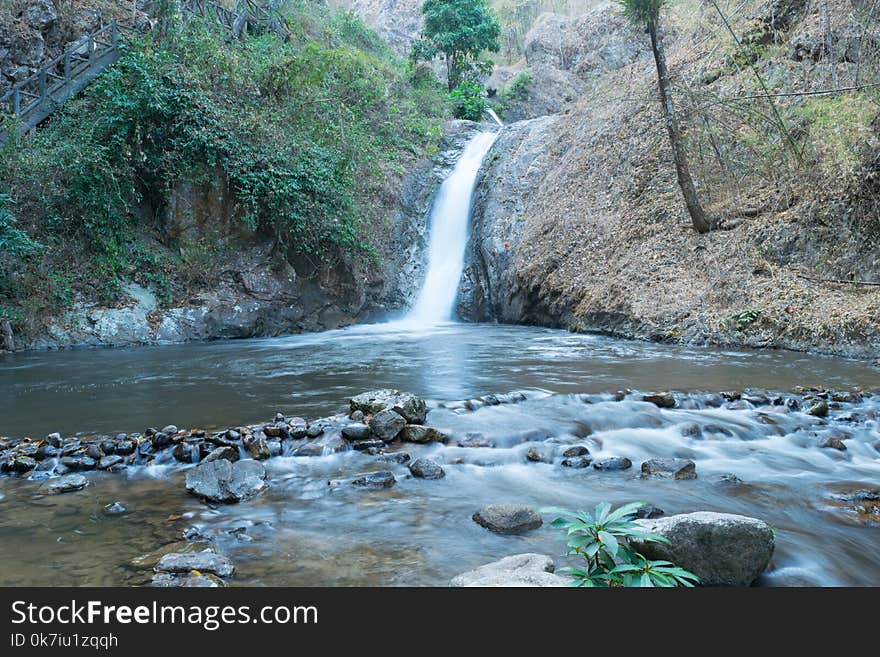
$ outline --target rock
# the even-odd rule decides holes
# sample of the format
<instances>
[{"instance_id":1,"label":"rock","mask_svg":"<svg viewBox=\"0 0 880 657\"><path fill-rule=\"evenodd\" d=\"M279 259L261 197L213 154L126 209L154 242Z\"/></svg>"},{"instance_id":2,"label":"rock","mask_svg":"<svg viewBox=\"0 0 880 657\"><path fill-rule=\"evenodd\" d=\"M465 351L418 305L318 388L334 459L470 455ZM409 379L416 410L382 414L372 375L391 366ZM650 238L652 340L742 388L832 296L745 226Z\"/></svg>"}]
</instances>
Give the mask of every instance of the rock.
<instances>
[{"instance_id":1,"label":"rock","mask_svg":"<svg viewBox=\"0 0 880 657\"><path fill-rule=\"evenodd\" d=\"M60 494L77 491L82 489L89 485L89 481L85 476L77 474L70 474L57 479L49 480L40 486L40 490L48 494Z\"/></svg>"},{"instance_id":2,"label":"rock","mask_svg":"<svg viewBox=\"0 0 880 657\"><path fill-rule=\"evenodd\" d=\"M592 461L592 457L588 455L584 456L579 456L563 459L561 463L561 466L576 469L588 468Z\"/></svg>"},{"instance_id":3,"label":"rock","mask_svg":"<svg viewBox=\"0 0 880 657\"><path fill-rule=\"evenodd\" d=\"M666 514L661 508L649 504L639 508L631 517L634 519L653 519L662 517Z\"/></svg>"},{"instance_id":4,"label":"rock","mask_svg":"<svg viewBox=\"0 0 880 657\"><path fill-rule=\"evenodd\" d=\"M474 513L472 519L477 523L493 532L506 534L521 533L538 528L543 524L541 516L533 509L523 505L502 503L489 505Z\"/></svg>"},{"instance_id":5,"label":"rock","mask_svg":"<svg viewBox=\"0 0 880 657\"><path fill-rule=\"evenodd\" d=\"M248 441L243 441L243 445L250 456L256 460L264 460L270 458L270 452L268 444L265 438L261 435Z\"/></svg>"},{"instance_id":6,"label":"rock","mask_svg":"<svg viewBox=\"0 0 880 657\"><path fill-rule=\"evenodd\" d=\"M177 433L178 432L178 428L177 426L172 424L173 425L168 425L164 427L161 431L161 432L166 434L173 435Z\"/></svg>"},{"instance_id":7,"label":"rock","mask_svg":"<svg viewBox=\"0 0 880 657\"><path fill-rule=\"evenodd\" d=\"M317 442L312 442L301 445L292 452L292 455L298 457L302 457L323 456L324 447L325 446Z\"/></svg>"},{"instance_id":8,"label":"rock","mask_svg":"<svg viewBox=\"0 0 880 657\"><path fill-rule=\"evenodd\" d=\"M116 469L123 464L123 459L120 455L103 456L98 463L97 467L101 470L112 470Z\"/></svg>"},{"instance_id":9,"label":"rock","mask_svg":"<svg viewBox=\"0 0 880 657\"><path fill-rule=\"evenodd\" d=\"M29 456L19 455L13 455L10 459L3 464L3 469L13 472L23 473L34 469L37 465L37 461L33 458Z\"/></svg>"},{"instance_id":10,"label":"rock","mask_svg":"<svg viewBox=\"0 0 880 657\"><path fill-rule=\"evenodd\" d=\"M361 394L349 400L352 413L359 410L366 414L377 414L383 410L390 409L399 413L410 424L422 424L426 421L427 406L424 401L409 393L388 389L384 389Z\"/></svg>"},{"instance_id":11,"label":"rock","mask_svg":"<svg viewBox=\"0 0 880 657\"><path fill-rule=\"evenodd\" d=\"M374 435L387 442L393 441L407 424L406 419L396 411L389 409L385 409L375 414L369 422L370 429Z\"/></svg>"},{"instance_id":12,"label":"rock","mask_svg":"<svg viewBox=\"0 0 880 657\"><path fill-rule=\"evenodd\" d=\"M151 580L151 586L163 588L214 588L223 586L223 581L211 574L200 574L190 573L184 574L156 573Z\"/></svg>"},{"instance_id":13,"label":"rock","mask_svg":"<svg viewBox=\"0 0 880 657\"><path fill-rule=\"evenodd\" d=\"M241 502L265 490L267 486L265 482L266 475L265 468L255 460L247 459L232 463L224 458L207 463L202 463L188 471L186 475L186 487L188 492L210 502L225 503L234 503Z\"/></svg>"},{"instance_id":14,"label":"rock","mask_svg":"<svg viewBox=\"0 0 880 657\"><path fill-rule=\"evenodd\" d=\"M309 425L306 431L307 437L312 438L316 438L324 433L324 427L320 425Z\"/></svg>"},{"instance_id":15,"label":"rock","mask_svg":"<svg viewBox=\"0 0 880 657\"><path fill-rule=\"evenodd\" d=\"M386 445L384 441L377 439L370 439L366 440L360 440L352 442L351 445L352 449L358 451L363 451L375 453L385 448Z\"/></svg>"},{"instance_id":16,"label":"rock","mask_svg":"<svg viewBox=\"0 0 880 657\"><path fill-rule=\"evenodd\" d=\"M827 402L824 400L819 400L810 407L806 412L809 415L816 417L823 418L828 415L829 409Z\"/></svg>"},{"instance_id":17,"label":"rock","mask_svg":"<svg viewBox=\"0 0 880 657\"><path fill-rule=\"evenodd\" d=\"M399 434L399 438L406 442L418 443L441 442L445 443L448 439L447 437L434 428L416 425L406 425Z\"/></svg>"},{"instance_id":18,"label":"rock","mask_svg":"<svg viewBox=\"0 0 880 657\"><path fill-rule=\"evenodd\" d=\"M46 436L45 441L50 445L57 448L61 447L62 442L61 441L61 434L56 432L57 433L52 433Z\"/></svg>"},{"instance_id":19,"label":"rock","mask_svg":"<svg viewBox=\"0 0 880 657\"><path fill-rule=\"evenodd\" d=\"M67 468L71 470L87 470L94 469L96 465L94 459L84 455L77 455L75 456L68 456L60 458L60 463Z\"/></svg>"},{"instance_id":20,"label":"rock","mask_svg":"<svg viewBox=\"0 0 880 657\"><path fill-rule=\"evenodd\" d=\"M363 422L365 415L362 410L356 410L349 415L350 419L355 422Z\"/></svg>"},{"instance_id":21,"label":"rock","mask_svg":"<svg viewBox=\"0 0 880 657\"><path fill-rule=\"evenodd\" d=\"M571 580L562 576L554 574L555 567L551 558L545 555L535 554L516 554L485 565L457 576L451 580L450 586L457 587L559 587L568 586Z\"/></svg>"},{"instance_id":22,"label":"rock","mask_svg":"<svg viewBox=\"0 0 880 657\"><path fill-rule=\"evenodd\" d=\"M609 457L598 460L593 463L593 467L598 470L615 471L626 470L632 467L632 463L631 460L625 457Z\"/></svg>"},{"instance_id":23,"label":"rock","mask_svg":"<svg viewBox=\"0 0 880 657\"><path fill-rule=\"evenodd\" d=\"M836 436L827 436L817 445L821 448L830 448L835 449L841 451L845 451L848 449L842 439Z\"/></svg>"},{"instance_id":24,"label":"rock","mask_svg":"<svg viewBox=\"0 0 880 657\"><path fill-rule=\"evenodd\" d=\"M300 439L305 438L308 434L308 424L304 418L297 417L287 419L288 429L288 437L294 439Z\"/></svg>"},{"instance_id":25,"label":"rock","mask_svg":"<svg viewBox=\"0 0 880 657\"><path fill-rule=\"evenodd\" d=\"M126 508L118 501L113 503L105 505L103 510L106 515L114 516L123 514L126 512Z\"/></svg>"},{"instance_id":26,"label":"rock","mask_svg":"<svg viewBox=\"0 0 880 657\"><path fill-rule=\"evenodd\" d=\"M669 478L680 480L696 479L697 476L694 462L686 459L670 458L660 458L656 459L651 459L642 463L641 468L641 472L646 476L653 476Z\"/></svg>"},{"instance_id":27,"label":"rock","mask_svg":"<svg viewBox=\"0 0 880 657\"><path fill-rule=\"evenodd\" d=\"M539 462L548 463L553 461L549 457L543 454L534 447L530 447L526 454L526 459L530 462Z\"/></svg>"},{"instance_id":28,"label":"rock","mask_svg":"<svg viewBox=\"0 0 880 657\"><path fill-rule=\"evenodd\" d=\"M115 454L125 456L134 453L136 446L135 441L127 439L123 439L115 444Z\"/></svg>"},{"instance_id":29,"label":"rock","mask_svg":"<svg viewBox=\"0 0 880 657\"><path fill-rule=\"evenodd\" d=\"M432 460L424 458L419 458L411 462L408 468L414 477L426 479L439 479L445 477L445 472L441 466Z\"/></svg>"},{"instance_id":30,"label":"rock","mask_svg":"<svg viewBox=\"0 0 880 657\"><path fill-rule=\"evenodd\" d=\"M381 454L377 456L376 460L382 462L396 463L400 464L407 463L411 458L410 454L403 452L393 452L386 454Z\"/></svg>"},{"instance_id":31,"label":"rock","mask_svg":"<svg viewBox=\"0 0 880 657\"><path fill-rule=\"evenodd\" d=\"M150 441L153 449L160 449L165 447L171 444L172 440L170 435L164 432L156 432L151 436Z\"/></svg>"},{"instance_id":32,"label":"rock","mask_svg":"<svg viewBox=\"0 0 880 657\"><path fill-rule=\"evenodd\" d=\"M566 449L563 453L563 457L569 458L588 455L589 451L586 447L579 445Z\"/></svg>"},{"instance_id":33,"label":"rock","mask_svg":"<svg viewBox=\"0 0 880 657\"><path fill-rule=\"evenodd\" d=\"M667 560L697 575L704 586L750 586L767 567L774 551L774 537L771 528L761 520L738 515L708 512L697 512L657 519L636 521L647 530L665 537L670 543L661 543L632 540L632 544L635 549L650 559Z\"/></svg>"},{"instance_id":34,"label":"rock","mask_svg":"<svg viewBox=\"0 0 880 657\"><path fill-rule=\"evenodd\" d=\"M389 471L380 471L359 476L352 481L352 484L357 487L373 489L386 489L392 487L396 482L394 475Z\"/></svg>"},{"instance_id":35,"label":"rock","mask_svg":"<svg viewBox=\"0 0 880 657\"><path fill-rule=\"evenodd\" d=\"M183 442L176 445L172 452L173 457L177 460L181 462L190 464L198 461L198 455L199 453L198 446L188 443Z\"/></svg>"},{"instance_id":36,"label":"rock","mask_svg":"<svg viewBox=\"0 0 880 657\"><path fill-rule=\"evenodd\" d=\"M361 423L357 423L348 425L342 428L341 432L344 439L351 441L365 440L371 437L371 430L369 426Z\"/></svg>"},{"instance_id":37,"label":"rock","mask_svg":"<svg viewBox=\"0 0 880 657\"><path fill-rule=\"evenodd\" d=\"M188 573L192 571L197 571L201 573L211 573L221 577L230 577L236 568L227 557L215 553L209 550L198 552L170 553L161 557L154 569L156 572L175 573Z\"/></svg>"},{"instance_id":38,"label":"rock","mask_svg":"<svg viewBox=\"0 0 880 657\"><path fill-rule=\"evenodd\" d=\"M229 446L221 446L214 449L203 459L202 463L208 463L222 459L232 462L238 461L240 457L239 450L236 448Z\"/></svg>"},{"instance_id":39,"label":"rock","mask_svg":"<svg viewBox=\"0 0 880 657\"><path fill-rule=\"evenodd\" d=\"M688 437L701 438L703 433L701 428L698 424L694 423L690 423L683 426L680 430L681 435Z\"/></svg>"},{"instance_id":40,"label":"rock","mask_svg":"<svg viewBox=\"0 0 880 657\"><path fill-rule=\"evenodd\" d=\"M674 408L676 405L676 399L672 394L668 392L658 393L643 395L643 401L649 402L661 408Z\"/></svg>"},{"instance_id":41,"label":"rock","mask_svg":"<svg viewBox=\"0 0 880 657\"><path fill-rule=\"evenodd\" d=\"M105 454L101 448L99 444L90 444L87 448L86 455L90 458L98 462Z\"/></svg>"},{"instance_id":42,"label":"rock","mask_svg":"<svg viewBox=\"0 0 880 657\"><path fill-rule=\"evenodd\" d=\"M58 14L52 0L29 0L28 5L23 14L23 18L28 25L39 32L44 32L54 25L58 19Z\"/></svg>"},{"instance_id":43,"label":"rock","mask_svg":"<svg viewBox=\"0 0 880 657\"><path fill-rule=\"evenodd\" d=\"M473 432L465 435L465 437L457 442L458 446L464 448L494 448L496 443L492 440L487 438L482 434Z\"/></svg>"}]
</instances>

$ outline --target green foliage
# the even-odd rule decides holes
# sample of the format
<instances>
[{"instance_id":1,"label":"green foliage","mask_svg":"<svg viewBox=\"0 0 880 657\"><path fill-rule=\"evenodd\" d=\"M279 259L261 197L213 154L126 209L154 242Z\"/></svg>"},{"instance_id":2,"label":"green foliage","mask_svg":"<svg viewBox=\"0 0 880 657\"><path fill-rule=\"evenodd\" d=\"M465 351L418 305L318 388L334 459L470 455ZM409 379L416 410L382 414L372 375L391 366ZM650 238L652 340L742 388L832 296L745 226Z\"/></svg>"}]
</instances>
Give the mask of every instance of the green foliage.
<instances>
[{"instance_id":1,"label":"green foliage","mask_svg":"<svg viewBox=\"0 0 880 657\"><path fill-rule=\"evenodd\" d=\"M316 260L351 256L373 258L374 224L385 214L372 202L390 173L437 143L449 102L435 78L413 79L407 61L391 54L386 44L351 13L332 13L300 0L291 0L288 17L293 36L286 42L272 33L231 41L210 21L193 20L188 26L170 25L164 36L130 44L122 58L77 98L66 103L34 137L8 146L0 162L0 188L16 199L21 230L47 246L29 280L49 300L54 286L46 272L63 270L74 289L112 301L124 279L135 279L153 288L170 302L179 272L190 266L178 256L156 255L157 241L170 192L181 183L226 183L238 215L250 228L272 237L289 252Z\"/></svg>"},{"instance_id":2,"label":"green foliage","mask_svg":"<svg viewBox=\"0 0 880 657\"><path fill-rule=\"evenodd\" d=\"M9 258L23 257L39 251L43 246L34 240L24 231L16 227L16 218L9 206L13 203L12 199L8 194L0 193L0 258L5 264Z\"/></svg>"},{"instance_id":3,"label":"green foliage","mask_svg":"<svg viewBox=\"0 0 880 657\"><path fill-rule=\"evenodd\" d=\"M479 60L484 51L499 52L500 24L485 0L425 0L422 9L424 24L422 38L413 45L413 59L429 60L441 53L447 63L448 87L450 92L475 71L491 69L493 63Z\"/></svg>"},{"instance_id":4,"label":"green foliage","mask_svg":"<svg viewBox=\"0 0 880 657\"><path fill-rule=\"evenodd\" d=\"M559 514L550 525L562 530L569 550L567 554L582 557L585 563L583 568L565 568L558 571L572 575L574 579L571 585L581 587L691 587L699 581L695 575L667 561L659 560L649 560L632 548L629 541L634 539L656 542L669 542L663 537L646 531L632 520L633 515L644 503L636 502L621 506L614 511L609 503L599 503L592 514L584 511L575 512L562 509L546 509L544 513Z\"/></svg>"},{"instance_id":5,"label":"green foliage","mask_svg":"<svg viewBox=\"0 0 880 657\"><path fill-rule=\"evenodd\" d=\"M861 92L835 96L806 98L793 109L793 114L805 124L813 156L824 173L840 178L845 177L853 173L861 162L862 145L870 139L873 132L871 126L872 121L877 115L877 102Z\"/></svg>"},{"instance_id":6,"label":"green foliage","mask_svg":"<svg viewBox=\"0 0 880 657\"><path fill-rule=\"evenodd\" d=\"M617 0L622 6L624 11L624 15L634 24L638 26L656 26L658 22L660 9L663 7L667 0Z\"/></svg>"},{"instance_id":7,"label":"green foliage","mask_svg":"<svg viewBox=\"0 0 880 657\"><path fill-rule=\"evenodd\" d=\"M746 309L732 314L727 317L727 323L732 326L737 332L741 332L756 321L760 316L762 311L753 309Z\"/></svg>"},{"instance_id":8,"label":"green foliage","mask_svg":"<svg viewBox=\"0 0 880 657\"><path fill-rule=\"evenodd\" d=\"M483 89L479 84L472 82L461 82L450 94L453 101L453 111L456 118L474 121L480 121L485 113L488 104L483 94Z\"/></svg>"},{"instance_id":9,"label":"green foliage","mask_svg":"<svg viewBox=\"0 0 880 657\"><path fill-rule=\"evenodd\" d=\"M502 96L503 100L521 100L527 97L529 89L535 80L529 71L520 71L514 78L502 91Z\"/></svg>"}]
</instances>

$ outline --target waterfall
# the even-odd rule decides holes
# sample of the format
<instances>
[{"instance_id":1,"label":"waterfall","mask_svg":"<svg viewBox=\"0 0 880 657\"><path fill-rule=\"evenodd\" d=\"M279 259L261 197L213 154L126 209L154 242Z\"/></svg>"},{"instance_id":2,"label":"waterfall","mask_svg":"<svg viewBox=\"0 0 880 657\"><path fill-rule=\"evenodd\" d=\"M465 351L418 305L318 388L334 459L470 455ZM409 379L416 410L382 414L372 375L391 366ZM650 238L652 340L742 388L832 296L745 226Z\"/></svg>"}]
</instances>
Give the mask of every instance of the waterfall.
<instances>
[{"instance_id":1,"label":"waterfall","mask_svg":"<svg viewBox=\"0 0 880 657\"><path fill-rule=\"evenodd\" d=\"M468 142L458 162L439 190L432 209L429 224L428 272L416 303L403 321L419 326L432 326L452 319L457 292L463 268L472 198L477 175L484 158L497 136L497 132L480 132Z\"/></svg>"}]
</instances>

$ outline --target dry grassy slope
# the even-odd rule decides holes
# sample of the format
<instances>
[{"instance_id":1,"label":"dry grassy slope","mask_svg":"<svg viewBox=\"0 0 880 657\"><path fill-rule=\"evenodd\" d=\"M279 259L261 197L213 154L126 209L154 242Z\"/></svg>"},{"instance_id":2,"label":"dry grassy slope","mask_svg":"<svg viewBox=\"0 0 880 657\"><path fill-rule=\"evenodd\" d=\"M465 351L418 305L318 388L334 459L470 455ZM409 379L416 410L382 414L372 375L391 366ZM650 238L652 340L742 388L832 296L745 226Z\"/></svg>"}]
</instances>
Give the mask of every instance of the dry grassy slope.
<instances>
[{"instance_id":1,"label":"dry grassy slope","mask_svg":"<svg viewBox=\"0 0 880 657\"><path fill-rule=\"evenodd\" d=\"M880 354L880 288L818 283L799 278L796 269L816 278L848 277L853 272L863 280L880 279L880 256L876 237L852 226L866 217L845 217L848 189L860 186L859 172L848 172L822 156L824 144L813 134L807 153L808 164L785 163L777 152L762 153L742 148L743 128L725 107L713 110L719 122L728 121L737 134L725 145L731 171L723 172L696 152L706 139L696 118L688 123L695 172L710 211L728 228L700 236L691 230L680 196L656 98L653 62L643 60L596 78L589 93L556 123L554 142L569 148L548 170L539 187L529 191L524 230L513 259L519 284L536 303L521 319L536 322L549 315L574 330L597 329L633 337L788 348L870 357ZM668 54L675 79L690 82L724 62L723 53L730 44L704 14L699 21L679 8L667 30ZM760 58L758 68L775 79L773 91L822 87L827 63L794 62L790 54L792 36L818 30L818 18L808 7ZM714 94L725 97L755 90L750 71L727 73L711 86ZM732 315L749 310L761 312L757 320L739 330ZM758 2L734 24L741 34L749 28L745 17L760 15ZM856 63L839 63L842 86L852 77ZM877 149L877 135L862 131L863 149ZM842 21L850 2L833 2L836 21ZM759 209L759 216L741 217L743 208ZM699 104L679 93L682 108ZM705 40L707 24L715 30L716 37Z\"/></svg>"}]
</instances>

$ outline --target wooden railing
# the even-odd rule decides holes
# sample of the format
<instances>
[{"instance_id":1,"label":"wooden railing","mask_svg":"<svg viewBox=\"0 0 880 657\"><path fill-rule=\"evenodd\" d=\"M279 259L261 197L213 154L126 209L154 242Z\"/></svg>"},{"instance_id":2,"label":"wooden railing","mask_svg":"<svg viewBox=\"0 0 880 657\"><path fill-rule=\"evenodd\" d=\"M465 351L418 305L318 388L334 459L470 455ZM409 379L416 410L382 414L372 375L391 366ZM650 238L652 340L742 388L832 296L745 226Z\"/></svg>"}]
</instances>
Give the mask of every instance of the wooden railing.
<instances>
[{"instance_id":1,"label":"wooden railing","mask_svg":"<svg viewBox=\"0 0 880 657\"><path fill-rule=\"evenodd\" d=\"M0 98L0 117L7 115L14 117L20 134L32 131L64 102L79 92L122 56L120 46L126 35L135 32L135 27L113 22L93 33L85 35L73 43L58 57L44 64L35 74L17 83ZM210 0L182 0L180 5L184 25L188 25L197 16L215 21L234 38L242 38L250 34L272 31L286 40L291 36L286 20L278 11L276 0L264 4L253 0L239 0L235 9L230 10ZM5 143L6 133L0 128L0 144Z\"/></svg>"}]
</instances>

